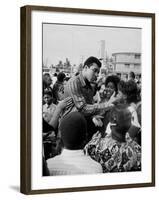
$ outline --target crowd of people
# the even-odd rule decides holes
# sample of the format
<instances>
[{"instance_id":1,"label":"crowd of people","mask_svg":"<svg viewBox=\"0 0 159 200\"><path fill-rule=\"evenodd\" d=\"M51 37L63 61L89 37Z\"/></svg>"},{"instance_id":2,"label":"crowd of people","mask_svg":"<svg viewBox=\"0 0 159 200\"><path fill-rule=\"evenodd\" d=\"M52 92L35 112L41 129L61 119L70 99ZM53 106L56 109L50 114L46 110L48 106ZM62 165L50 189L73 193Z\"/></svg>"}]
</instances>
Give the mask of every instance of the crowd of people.
<instances>
[{"instance_id":1,"label":"crowd of people","mask_svg":"<svg viewBox=\"0 0 159 200\"><path fill-rule=\"evenodd\" d=\"M43 138L43 176L56 175L87 174L112 172L141 171L141 112L141 82L138 80L136 81L134 72L130 72L129 76L127 81L123 80L115 74L107 74L106 70L102 69L100 60L91 56L84 62L82 71L76 73L75 75L68 79L62 71L56 76L56 82L53 83L52 79L49 73L43 74Z\"/></svg>"}]
</instances>

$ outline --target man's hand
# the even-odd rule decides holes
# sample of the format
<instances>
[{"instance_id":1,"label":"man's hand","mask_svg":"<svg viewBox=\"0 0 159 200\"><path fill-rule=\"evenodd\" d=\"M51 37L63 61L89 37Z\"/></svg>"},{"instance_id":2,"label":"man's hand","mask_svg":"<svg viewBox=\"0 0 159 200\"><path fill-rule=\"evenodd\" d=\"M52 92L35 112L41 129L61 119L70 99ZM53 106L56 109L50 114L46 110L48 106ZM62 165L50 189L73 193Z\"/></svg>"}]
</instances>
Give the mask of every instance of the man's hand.
<instances>
[{"instance_id":1,"label":"man's hand","mask_svg":"<svg viewBox=\"0 0 159 200\"><path fill-rule=\"evenodd\" d=\"M58 103L57 108L61 110L63 110L65 108L67 108L65 107L71 104L73 104L73 99L70 97L68 97Z\"/></svg>"},{"instance_id":2,"label":"man's hand","mask_svg":"<svg viewBox=\"0 0 159 200\"><path fill-rule=\"evenodd\" d=\"M92 120L95 125L95 126L102 127L103 125L103 123L101 119L103 118L103 116L97 115L95 115L92 119Z\"/></svg>"},{"instance_id":3,"label":"man's hand","mask_svg":"<svg viewBox=\"0 0 159 200\"><path fill-rule=\"evenodd\" d=\"M121 96L120 95L116 95L116 93L114 92L107 103L108 103L108 105L114 104L120 101L121 100Z\"/></svg>"}]
</instances>

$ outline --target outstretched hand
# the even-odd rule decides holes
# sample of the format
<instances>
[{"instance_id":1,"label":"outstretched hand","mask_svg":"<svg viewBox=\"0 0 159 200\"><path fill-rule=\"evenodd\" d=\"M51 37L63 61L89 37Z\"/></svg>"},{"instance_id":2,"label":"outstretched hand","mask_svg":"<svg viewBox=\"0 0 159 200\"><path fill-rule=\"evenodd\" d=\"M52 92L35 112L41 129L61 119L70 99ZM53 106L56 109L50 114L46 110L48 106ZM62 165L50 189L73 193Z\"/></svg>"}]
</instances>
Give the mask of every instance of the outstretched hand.
<instances>
[{"instance_id":1,"label":"outstretched hand","mask_svg":"<svg viewBox=\"0 0 159 200\"><path fill-rule=\"evenodd\" d=\"M121 100L121 96L120 95L116 95L115 91L110 98L108 102L110 104L114 104L120 101Z\"/></svg>"},{"instance_id":2,"label":"outstretched hand","mask_svg":"<svg viewBox=\"0 0 159 200\"><path fill-rule=\"evenodd\" d=\"M57 105L60 110L63 110L65 108L67 108L65 107L71 104L73 104L73 99L70 97L68 97L58 103L58 105Z\"/></svg>"},{"instance_id":3,"label":"outstretched hand","mask_svg":"<svg viewBox=\"0 0 159 200\"><path fill-rule=\"evenodd\" d=\"M101 119L103 118L103 116L97 115L95 115L92 120L95 125L95 126L102 127L103 125L103 123Z\"/></svg>"}]
</instances>

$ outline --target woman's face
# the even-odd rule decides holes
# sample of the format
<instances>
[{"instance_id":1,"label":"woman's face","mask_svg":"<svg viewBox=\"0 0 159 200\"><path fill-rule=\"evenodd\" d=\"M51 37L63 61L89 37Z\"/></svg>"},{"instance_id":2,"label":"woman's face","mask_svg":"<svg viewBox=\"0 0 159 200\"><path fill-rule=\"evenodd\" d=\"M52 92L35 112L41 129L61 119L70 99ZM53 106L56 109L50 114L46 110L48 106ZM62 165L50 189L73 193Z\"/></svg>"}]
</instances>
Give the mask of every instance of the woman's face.
<instances>
[{"instance_id":1,"label":"woman's face","mask_svg":"<svg viewBox=\"0 0 159 200\"><path fill-rule=\"evenodd\" d=\"M100 90L99 89L99 93L101 100L107 99L106 98L106 89L105 84L102 84Z\"/></svg>"},{"instance_id":2,"label":"woman's face","mask_svg":"<svg viewBox=\"0 0 159 200\"><path fill-rule=\"evenodd\" d=\"M113 82L108 82L108 84L106 86L106 98L109 99L110 99L110 98L115 91L115 86Z\"/></svg>"}]
</instances>

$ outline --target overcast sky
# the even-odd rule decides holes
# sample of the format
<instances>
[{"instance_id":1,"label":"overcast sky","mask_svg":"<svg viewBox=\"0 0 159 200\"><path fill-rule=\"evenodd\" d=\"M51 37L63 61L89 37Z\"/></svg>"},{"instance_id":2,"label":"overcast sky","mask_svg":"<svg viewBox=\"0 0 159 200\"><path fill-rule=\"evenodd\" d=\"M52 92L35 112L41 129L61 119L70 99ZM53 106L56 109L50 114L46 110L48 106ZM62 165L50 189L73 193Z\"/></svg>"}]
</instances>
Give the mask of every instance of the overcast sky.
<instances>
[{"instance_id":1,"label":"overcast sky","mask_svg":"<svg viewBox=\"0 0 159 200\"><path fill-rule=\"evenodd\" d=\"M110 27L103 27L85 26L67 25L47 24L43 24L43 62L49 66L51 64L58 64L59 60L65 61L66 57L70 60L71 64L80 64L81 58L85 59L90 56L95 56L99 58L100 41L105 39L105 49L109 57L112 53L119 52L141 52L141 29L126 28Z\"/></svg>"}]
</instances>

